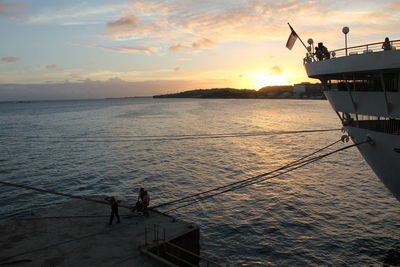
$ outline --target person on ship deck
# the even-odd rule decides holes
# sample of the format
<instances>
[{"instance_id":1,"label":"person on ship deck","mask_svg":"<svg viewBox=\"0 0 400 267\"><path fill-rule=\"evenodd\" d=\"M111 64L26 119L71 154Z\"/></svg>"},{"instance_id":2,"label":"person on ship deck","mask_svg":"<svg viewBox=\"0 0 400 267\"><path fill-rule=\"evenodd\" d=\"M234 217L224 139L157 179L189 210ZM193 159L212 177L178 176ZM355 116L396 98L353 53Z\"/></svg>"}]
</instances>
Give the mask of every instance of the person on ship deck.
<instances>
[{"instance_id":1,"label":"person on ship deck","mask_svg":"<svg viewBox=\"0 0 400 267\"><path fill-rule=\"evenodd\" d=\"M385 40L382 45L382 49L386 50L384 51L391 50L392 50L391 44L388 37L386 37Z\"/></svg>"},{"instance_id":2,"label":"person on ship deck","mask_svg":"<svg viewBox=\"0 0 400 267\"><path fill-rule=\"evenodd\" d=\"M330 59L330 54L328 50L323 44L321 41L315 49L316 50L315 54L319 62L325 59Z\"/></svg>"}]
</instances>

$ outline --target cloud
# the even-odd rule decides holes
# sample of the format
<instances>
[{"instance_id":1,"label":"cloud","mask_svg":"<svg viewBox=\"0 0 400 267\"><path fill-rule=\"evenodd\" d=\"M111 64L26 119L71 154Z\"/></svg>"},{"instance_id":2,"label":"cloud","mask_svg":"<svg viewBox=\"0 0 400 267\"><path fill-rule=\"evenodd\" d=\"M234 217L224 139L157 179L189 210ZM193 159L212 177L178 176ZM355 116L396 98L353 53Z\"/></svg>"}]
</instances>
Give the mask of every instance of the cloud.
<instances>
[{"instance_id":1,"label":"cloud","mask_svg":"<svg viewBox=\"0 0 400 267\"><path fill-rule=\"evenodd\" d=\"M192 42L192 47L198 49L214 47L215 46L215 42L214 41L207 38L203 38L199 40L193 43Z\"/></svg>"},{"instance_id":2,"label":"cloud","mask_svg":"<svg viewBox=\"0 0 400 267\"><path fill-rule=\"evenodd\" d=\"M42 5L36 12L32 14L28 17L27 22L33 24L70 25L81 25L104 24L104 18L107 17L114 16L116 7L114 4L108 5L96 5L95 7L91 4L85 1L80 1L80 3L69 4L73 1L65 1L68 3L64 6L61 1L56 1L58 2L55 8L47 7L47 5Z\"/></svg>"},{"instance_id":3,"label":"cloud","mask_svg":"<svg viewBox=\"0 0 400 267\"><path fill-rule=\"evenodd\" d=\"M183 49L188 48L191 46L184 45L180 43L175 45L174 45L170 47L169 48L170 51L172 52L176 52Z\"/></svg>"},{"instance_id":4,"label":"cloud","mask_svg":"<svg viewBox=\"0 0 400 267\"><path fill-rule=\"evenodd\" d=\"M46 68L49 69L56 69L60 67L56 64L50 64L52 65L47 65Z\"/></svg>"},{"instance_id":5,"label":"cloud","mask_svg":"<svg viewBox=\"0 0 400 267\"><path fill-rule=\"evenodd\" d=\"M178 58L175 60L180 61L191 61L192 59L193 58L184 57L182 58Z\"/></svg>"},{"instance_id":6,"label":"cloud","mask_svg":"<svg viewBox=\"0 0 400 267\"><path fill-rule=\"evenodd\" d=\"M192 43L187 44L179 43L168 48L172 52L177 52L181 50L188 49L200 49L211 48L215 46L216 44L216 42L208 38L202 38Z\"/></svg>"},{"instance_id":7,"label":"cloud","mask_svg":"<svg viewBox=\"0 0 400 267\"><path fill-rule=\"evenodd\" d=\"M25 6L26 5L21 4L11 3L0 3L0 16L14 18L20 19L24 18L24 16L20 11L21 8Z\"/></svg>"},{"instance_id":8,"label":"cloud","mask_svg":"<svg viewBox=\"0 0 400 267\"><path fill-rule=\"evenodd\" d=\"M272 71L271 75L277 75L282 73L282 70L280 66L276 65L271 68Z\"/></svg>"},{"instance_id":9,"label":"cloud","mask_svg":"<svg viewBox=\"0 0 400 267\"><path fill-rule=\"evenodd\" d=\"M82 75L77 73L72 73L68 76L73 79L78 80L82 79Z\"/></svg>"},{"instance_id":10,"label":"cloud","mask_svg":"<svg viewBox=\"0 0 400 267\"><path fill-rule=\"evenodd\" d=\"M138 24L139 23L139 19L132 15L128 15L128 16L123 17L113 22L108 22L107 24L107 28L108 30L112 30L117 28L134 26Z\"/></svg>"},{"instance_id":11,"label":"cloud","mask_svg":"<svg viewBox=\"0 0 400 267\"><path fill-rule=\"evenodd\" d=\"M158 50L157 48L153 47L145 48L141 47L121 46L105 46L97 44L75 44L77 45L85 47L99 48L105 50L107 50L120 53L136 53L153 54L157 52Z\"/></svg>"},{"instance_id":12,"label":"cloud","mask_svg":"<svg viewBox=\"0 0 400 267\"><path fill-rule=\"evenodd\" d=\"M6 57L2 57L1 59L2 61L10 63L20 61L20 58L19 57L7 56Z\"/></svg>"},{"instance_id":13,"label":"cloud","mask_svg":"<svg viewBox=\"0 0 400 267\"><path fill-rule=\"evenodd\" d=\"M172 38L173 36L177 36L177 33L170 32L158 23L148 22L142 22L134 16L126 16L116 21L107 23L106 30L105 38L116 40L142 39L147 39L148 37L162 39L167 37Z\"/></svg>"},{"instance_id":14,"label":"cloud","mask_svg":"<svg viewBox=\"0 0 400 267\"><path fill-rule=\"evenodd\" d=\"M263 1L259 0L245 1L226 1L222 3L213 1L157 1L131 0L128 5L121 18L107 23L105 37L118 40L125 39L131 39L138 43L150 43L160 46L167 44L170 52L197 50L207 49L215 47L220 43L235 41L243 41L250 42L255 40L276 39L285 38L287 33L286 27L283 35L282 29L286 26L286 16L278 13L295 12L308 3L301 1L290 1L286 3L277 3L271 0Z\"/></svg>"},{"instance_id":15,"label":"cloud","mask_svg":"<svg viewBox=\"0 0 400 267\"><path fill-rule=\"evenodd\" d=\"M352 33L362 34L381 33L386 29L397 32L398 24L397 13L392 10L399 10L400 4L396 1L383 1L385 2L355 0L351 3L343 0L327 1L290 0L286 1L262 0L254 0L238 1L234 0L216 1L206 0L200 1L148 0L130 0L125 10L121 10L120 18L106 24L106 38L119 40L124 39L134 40L136 44L143 44L161 47L167 46L170 52L186 51L208 49L229 42L258 42L266 40L282 40L287 38L289 31L286 22L290 20L302 36L317 36L326 40L333 40L338 37L332 33L339 31L344 24L358 27ZM208 38L209 42L205 42Z\"/></svg>"}]
</instances>

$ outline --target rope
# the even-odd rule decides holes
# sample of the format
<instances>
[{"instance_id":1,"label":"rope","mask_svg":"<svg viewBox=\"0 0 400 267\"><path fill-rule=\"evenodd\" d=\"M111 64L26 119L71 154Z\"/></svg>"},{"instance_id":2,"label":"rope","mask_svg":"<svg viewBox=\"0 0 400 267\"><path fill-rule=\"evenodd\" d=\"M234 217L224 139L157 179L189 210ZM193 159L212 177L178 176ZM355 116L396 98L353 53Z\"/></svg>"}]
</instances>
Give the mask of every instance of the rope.
<instances>
[{"instance_id":1,"label":"rope","mask_svg":"<svg viewBox=\"0 0 400 267\"><path fill-rule=\"evenodd\" d=\"M181 204L189 201L189 203L167 211L166 213L191 205L195 203L215 196L224 193L245 187L265 180L270 179L299 168L314 162L332 154L364 143L369 141L369 140L344 147L329 153L306 160L305 159L341 141L341 139L298 159L292 162L272 171L225 185L178 199L154 206L150 209L154 209L165 206L172 205L177 203ZM1 181L0 184L32 190L44 193L48 193L62 196L77 199L98 203L103 204L109 204L107 201L94 199L82 196L78 196L54 191L37 188L30 186ZM123 204L118 206L130 209L133 207ZM280 171L284 171L270 177L265 177ZM209 193L224 189L225 190L212 194ZM200 198L196 199L194 198L200 196Z\"/></svg>"},{"instance_id":2,"label":"rope","mask_svg":"<svg viewBox=\"0 0 400 267\"><path fill-rule=\"evenodd\" d=\"M274 178L286 173L293 171L300 168L336 153L371 141L368 139L364 141L346 146L324 154L307 159L305 159L339 142L340 140L334 142L303 157L275 170L249 178L212 189L159 205L152 208L153 209L164 206L171 205L181 202L187 202L189 203L176 207L163 213L168 213L194 204L201 201L211 198L224 193L246 187L250 185ZM64 244L80 240L100 234L110 232L116 228L113 228L82 236L77 238L55 243L44 247L24 252L4 258L0 259L0 263L2 264L6 261L19 256L35 252L52 248ZM62 193L50 190L46 190L25 185L16 184L8 182L0 181L0 184L27 189L33 190L45 193L49 193L62 196L103 204L108 204L108 202L91 198ZM210 193L223 188L228 188L214 194L204 195ZM192 199L197 196L201 196L200 198ZM124 206L121 207L131 208L131 206ZM133 224L131 222L125 226ZM78 217L84 217L83 215ZM277 174L273 173L280 172Z\"/></svg>"},{"instance_id":3,"label":"rope","mask_svg":"<svg viewBox=\"0 0 400 267\"><path fill-rule=\"evenodd\" d=\"M289 164L277 170L280 171L283 169L288 169L272 176L264 177L274 172L274 171L264 174L249 178L241 181L247 181L242 184L216 193L200 197L200 198L192 200L188 203L166 211L163 213L169 213L176 210L192 205L196 203L216 196L228 192L233 191L237 189L243 188L248 186L254 184L267 180L277 177L281 175L295 170L310 164L321 159L344 150L366 143L371 141L368 138L367 140L357 143L350 145L344 147L325 154L308 159L301 162L297 162L296 164Z\"/></svg>"},{"instance_id":4,"label":"rope","mask_svg":"<svg viewBox=\"0 0 400 267\"><path fill-rule=\"evenodd\" d=\"M57 192L52 190L47 190L30 186L26 185L18 184L2 181L0 181L0 185L1 184L8 186L16 187L21 188L32 190L44 193L55 194L53 195L58 195L70 198L84 200L86 201L109 205L109 202L102 200L95 199L82 196L73 195L64 193ZM118 206L131 209L133 207L131 206L118 204Z\"/></svg>"},{"instance_id":5,"label":"rope","mask_svg":"<svg viewBox=\"0 0 400 267\"><path fill-rule=\"evenodd\" d=\"M115 137L93 137L65 136L59 137L27 136L24 138L35 140L26 140L32 142L49 142L53 143L76 142L98 143L117 142L135 142L158 141L175 141L182 140L205 139L232 138L237 137L249 137L260 136L277 135L320 132L337 131L341 129L320 129L318 130L306 130L292 131L252 132L213 134L184 135L169 135L147 136L118 136L126 139L118 139Z\"/></svg>"},{"instance_id":6,"label":"rope","mask_svg":"<svg viewBox=\"0 0 400 267\"><path fill-rule=\"evenodd\" d=\"M238 189L242 187L250 185L255 183L266 176L284 170L293 166L307 162L303 160L317 153L334 145L340 141L340 139L326 146L298 159L275 170L252 177L208 190L171 201L158 205L151 207L154 209L165 206L172 205L178 203L182 203L186 202L195 203L204 199L227 192ZM62 196L77 199L98 203L103 204L109 204L107 201L94 199L82 196L78 196L64 193L57 192L52 190L48 190L37 188L30 186L18 184L2 181L0 181L0 184L32 190L44 193L48 193ZM229 188L229 189L218 192L212 195L205 195L212 192L220 190L225 188ZM133 207L131 206L120 204L119 206L130 209ZM337 152L350 147L357 145L358 144L354 144L341 149L337 150ZM195 197L204 195L198 199L193 200ZM305 164L308 165L309 163Z\"/></svg>"},{"instance_id":7,"label":"rope","mask_svg":"<svg viewBox=\"0 0 400 267\"><path fill-rule=\"evenodd\" d=\"M34 217L18 218L18 220L28 221L31 220L36 220L55 219L72 219L91 218L95 219L100 218L108 218L111 216L109 215L75 215L71 216L52 216ZM119 214L120 217L130 218L134 216L130 214Z\"/></svg>"},{"instance_id":8,"label":"rope","mask_svg":"<svg viewBox=\"0 0 400 267\"><path fill-rule=\"evenodd\" d=\"M178 199L161 204L151 207L153 208L157 208L173 204L177 202L186 202L185 200L192 198L215 191L231 186L253 180L254 179L260 178L270 174L286 168L304 159L324 150L336 144L342 140L338 140L324 147L304 156L292 162L277 169L270 171L266 173L262 174L242 180L234 182L221 186L205 191L201 192Z\"/></svg>"}]
</instances>

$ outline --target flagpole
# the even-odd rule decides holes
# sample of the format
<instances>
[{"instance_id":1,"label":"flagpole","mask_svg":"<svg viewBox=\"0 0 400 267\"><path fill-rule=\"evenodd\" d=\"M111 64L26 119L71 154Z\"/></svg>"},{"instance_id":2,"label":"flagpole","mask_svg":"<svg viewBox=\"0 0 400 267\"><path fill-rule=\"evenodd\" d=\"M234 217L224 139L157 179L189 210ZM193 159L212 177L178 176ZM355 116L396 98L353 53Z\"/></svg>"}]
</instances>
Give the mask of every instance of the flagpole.
<instances>
[{"instance_id":1,"label":"flagpole","mask_svg":"<svg viewBox=\"0 0 400 267\"><path fill-rule=\"evenodd\" d=\"M304 47L307 51L308 52L310 52L309 50L308 50L306 45L304 43L300 37L294 30L288 21L288 24L292 32L294 32ZM311 52L311 54L312 52L311 50Z\"/></svg>"}]
</instances>

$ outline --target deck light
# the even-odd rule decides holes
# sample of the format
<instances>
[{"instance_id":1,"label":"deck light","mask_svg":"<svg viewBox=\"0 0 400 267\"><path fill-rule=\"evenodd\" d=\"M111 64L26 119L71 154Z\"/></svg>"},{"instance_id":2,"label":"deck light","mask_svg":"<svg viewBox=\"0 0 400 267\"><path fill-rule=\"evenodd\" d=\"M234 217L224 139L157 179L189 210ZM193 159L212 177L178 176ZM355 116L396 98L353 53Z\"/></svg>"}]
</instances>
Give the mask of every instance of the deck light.
<instances>
[{"instance_id":1,"label":"deck light","mask_svg":"<svg viewBox=\"0 0 400 267\"><path fill-rule=\"evenodd\" d=\"M349 32L349 27L345 26L346 27L343 27L342 31L345 35L345 46L346 56L348 55L347 50L347 35Z\"/></svg>"},{"instance_id":2,"label":"deck light","mask_svg":"<svg viewBox=\"0 0 400 267\"><path fill-rule=\"evenodd\" d=\"M311 53L313 53L314 47L314 42L312 38L309 38L307 41L310 46L309 45L310 51L307 46L307 50Z\"/></svg>"}]
</instances>

